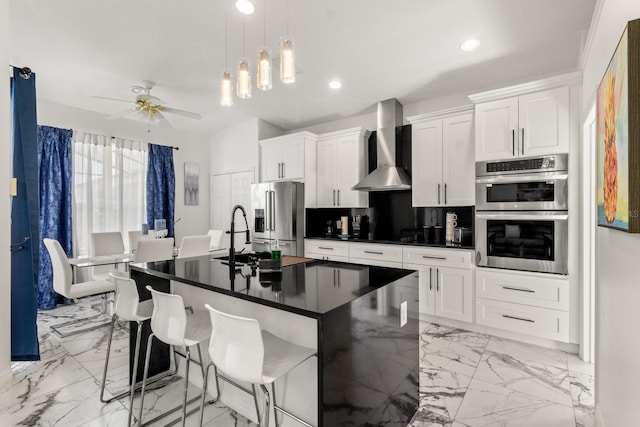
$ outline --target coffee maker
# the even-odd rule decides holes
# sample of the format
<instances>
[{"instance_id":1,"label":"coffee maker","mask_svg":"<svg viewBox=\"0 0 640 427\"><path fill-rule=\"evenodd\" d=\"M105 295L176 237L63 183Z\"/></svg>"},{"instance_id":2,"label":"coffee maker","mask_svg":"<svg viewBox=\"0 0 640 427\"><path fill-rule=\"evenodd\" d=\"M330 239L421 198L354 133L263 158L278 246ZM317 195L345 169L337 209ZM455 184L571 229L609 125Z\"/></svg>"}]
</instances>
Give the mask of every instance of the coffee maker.
<instances>
[{"instance_id":1,"label":"coffee maker","mask_svg":"<svg viewBox=\"0 0 640 427\"><path fill-rule=\"evenodd\" d=\"M369 231L369 219L367 215L357 215L352 218L352 230L354 239L360 239L367 240Z\"/></svg>"}]
</instances>

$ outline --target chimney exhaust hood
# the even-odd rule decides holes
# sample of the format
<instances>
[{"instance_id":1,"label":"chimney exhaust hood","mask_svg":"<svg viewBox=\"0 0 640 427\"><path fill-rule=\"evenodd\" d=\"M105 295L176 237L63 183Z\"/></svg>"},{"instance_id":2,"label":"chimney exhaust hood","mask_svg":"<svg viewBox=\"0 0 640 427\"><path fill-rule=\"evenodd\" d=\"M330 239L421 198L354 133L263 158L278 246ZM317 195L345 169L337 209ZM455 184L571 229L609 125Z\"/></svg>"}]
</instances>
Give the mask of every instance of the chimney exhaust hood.
<instances>
[{"instance_id":1,"label":"chimney exhaust hood","mask_svg":"<svg viewBox=\"0 0 640 427\"><path fill-rule=\"evenodd\" d=\"M368 191L380 191L407 190L411 189L411 179L403 168L396 166L396 127L402 125L403 108L396 98L378 102L377 113L377 124L378 124L376 145L377 153L377 168L358 183L351 190Z\"/></svg>"}]
</instances>

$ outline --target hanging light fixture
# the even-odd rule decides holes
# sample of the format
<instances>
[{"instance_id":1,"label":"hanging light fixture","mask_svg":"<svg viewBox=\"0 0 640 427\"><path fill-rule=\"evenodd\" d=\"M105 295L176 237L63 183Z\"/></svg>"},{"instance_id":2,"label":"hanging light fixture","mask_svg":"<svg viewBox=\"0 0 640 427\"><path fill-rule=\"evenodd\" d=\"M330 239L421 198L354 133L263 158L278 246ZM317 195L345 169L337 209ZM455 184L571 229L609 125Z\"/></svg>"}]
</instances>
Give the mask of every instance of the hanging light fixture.
<instances>
[{"instance_id":1,"label":"hanging light fixture","mask_svg":"<svg viewBox=\"0 0 640 427\"><path fill-rule=\"evenodd\" d=\"M246 58L242 58L239 64L237 80L237 96L242 99L246 99L251 98L251 79L249 62ZM243 17L243 56L245 56L245 20Z\"/></svg>"},{"instance_id":2,"label":"hanging light fixture","mask_svg":"<svg viewBox=\"0 0 640 427\"><path fill-rule=\"evenodd\" d=\"M287 12L286 25L287 35L282 37L280 41L280 78L283 83L287 84L294 83L296 75L295 66L295 58L294 41L289 35L289 1L287 0Z\"/></svg>"},{"instance_id":3,"label":"hanging light fixture","mask_svg":"<svg viewBox=\"0 0 640 427\"><path fill-rule=\"evenodd\" d=\"M257 87L261 90L270 90L272 87L272 75L271 52L266 45L266 0L263 0L263 47L258 49L257 76Z\"/></svg>"},{"instance_id":4,"label":"hanging light fixture","mask_svg":"<svg viewBox=\"0 0 640 427\"><path fill-rule=\"evenodd\" d=\"M233 106L233 84L231 79L231 75L228 71L228 35L227 12L227 0L225 0L225 71L222 73L220 83L220 104L223 106Z\"/></svg>"}]
</instances>

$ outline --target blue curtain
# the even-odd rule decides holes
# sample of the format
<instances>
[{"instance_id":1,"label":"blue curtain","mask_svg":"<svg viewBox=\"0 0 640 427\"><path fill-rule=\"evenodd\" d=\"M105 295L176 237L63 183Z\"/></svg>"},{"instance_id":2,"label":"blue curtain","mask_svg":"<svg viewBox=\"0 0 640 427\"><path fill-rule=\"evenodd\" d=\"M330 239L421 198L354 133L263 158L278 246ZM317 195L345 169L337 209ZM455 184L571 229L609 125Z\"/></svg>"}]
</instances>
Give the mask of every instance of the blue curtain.
<instances>
[{"instance_id":1,"label":"blue curtain","mask_svg":"<svg viewBox=\"0 0 640 427\"><path fill-rule=\"evenodd\" d=\"M20 69L14 68L11 83L11 101L13 126L13 156L12 161L13 175L17 180L17 196L12 197L11 206L11 357L13 361L40 360L36 323L37 277L39 262L39 199L38 158L35 77L35 73L22 73Z\"/></svg>"},{"instance_id":2,"label":"blue curtain","mask_svg":"<svg viewBox=\"0 0 640 427\"><path fill-rule=\"evenodd\" d=\"M40 214L39 223L41 239L39 247L40 265L39 269L37 305L39 309L50 309L55 308L57 303L62 303L64 299L53 290L53 278L51 262L48 252L41 240L47 238L58 240L68 255L72 255L72 190L71 186L72 172L72 130L44 126L38 126L38 140L40 159Z\"/></svg>"},{"instance_id":3,"label":"blue curtain","mask_svg":"<svg viewBox=\"0 0 640 427\"><path fill-rule=\"evenodd\" d=\"M147 222L150 228L154 229L154 221L157 219L165 219L169 236L174 237L175 183L175 177L172 147L150 144L149 143L148 156L147 187L146 192L147 214Z\"/></svg>"}]
</instances>

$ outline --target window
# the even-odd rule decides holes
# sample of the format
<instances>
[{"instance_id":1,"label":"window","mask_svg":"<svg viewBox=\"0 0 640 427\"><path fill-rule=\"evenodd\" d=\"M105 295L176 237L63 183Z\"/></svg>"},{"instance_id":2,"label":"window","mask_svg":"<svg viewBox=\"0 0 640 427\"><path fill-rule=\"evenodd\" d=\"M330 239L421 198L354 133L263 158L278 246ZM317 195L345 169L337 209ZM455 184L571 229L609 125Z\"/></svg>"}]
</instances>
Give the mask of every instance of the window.
<instances>
[{"instance_id":1,"label":"window","mask_svg":"<svg viewBox=\"0 0 640 427\"><path fill-rule=\"evenodd\" d=\"M81 132L73 132L73 198L74 256L87 255L91 253L91 232L121 231L125 245L128 250L128 230L141 230L141 226L146 220L146 202L147 144L143 142Z\"/></svg>"}]
</instances>

